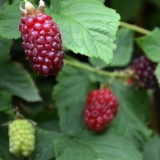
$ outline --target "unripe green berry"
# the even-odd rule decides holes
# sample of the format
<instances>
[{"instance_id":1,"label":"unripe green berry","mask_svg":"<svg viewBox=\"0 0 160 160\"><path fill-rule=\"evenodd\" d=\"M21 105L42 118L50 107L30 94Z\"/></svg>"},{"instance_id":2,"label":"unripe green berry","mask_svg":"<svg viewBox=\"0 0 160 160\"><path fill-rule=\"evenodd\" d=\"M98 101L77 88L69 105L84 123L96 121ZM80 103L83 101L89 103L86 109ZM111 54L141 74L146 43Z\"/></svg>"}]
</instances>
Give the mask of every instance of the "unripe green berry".
<instances>
[{"instance_id":1,"label":"unripe green berry","mask_svg":"<svg viewBox=\"0 0 160 160\"><path fill-rule=\"evenodd\" d=\"M14 154L17 155L21 155L26 157L30 155L34 149L35 141L35 129L33 124L27 120L23 119L18 119L10 123L9 124L9 134L8 132L9 138L9 151Z\"/></svg>"}]
</instances>

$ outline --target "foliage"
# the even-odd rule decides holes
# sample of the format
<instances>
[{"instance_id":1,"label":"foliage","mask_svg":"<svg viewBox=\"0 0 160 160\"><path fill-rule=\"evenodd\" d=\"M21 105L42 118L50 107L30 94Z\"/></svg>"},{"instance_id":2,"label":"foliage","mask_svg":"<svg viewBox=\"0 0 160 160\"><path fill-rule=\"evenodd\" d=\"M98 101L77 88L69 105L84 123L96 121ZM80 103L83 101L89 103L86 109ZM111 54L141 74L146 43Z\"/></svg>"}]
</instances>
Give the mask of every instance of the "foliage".
<instances>
[{"instance_id":1,"label":"foliage","mask_svg":"<svg viewBox=\"0 0 160 160\"><path fill-rule=\"evenodd\" d=\"M129 1L125 0L121 1L115 0L106 1L102 0L45 0L46 6L45 11L52 16L53 20L59 25L62 36L63 47L66 54L63 67L57 76L43 77L34 73L31 69L21 46L20 32L18 30L18 26L21 16L19 9L20 0L2 0L0 3L0 93L0 124L4 124L13 120L17 109L24 115L26 119L31 119L37 123L36 130L36 143L34 151L27 160L109 160L151 160L159 160L159 135L155 133L153 126L147 126L150 122L154 104L154 91L149 91L139 85L138 80L134 78L134 84L127 83L129 79L134 77L130 67L134 58L144 54L151 60L158 64L155 71L157 78L160 84L160 41L159 43L160 32L158 27L151 28L151 32L137 26L126 23L121 23L119 19L135 21L143 5L143 1L133 0ZM119 106L118 113L114 120L106 127L105 131L101 133L97 133L88 129L85 125L83 119L83 112L87 96L90 91L101 87L109 87L116 96L118 100ZM24 157L16 157L9 153L8 131L7 126L0 126L0 160L22 160ZM159 2L155 0L146 2L158 7ZM154 16L148 23L153 22L158 23ZM30 0L36 5L37 0ZM142 34L135 34L136 31Z\"/></svg>"}]
</instances>

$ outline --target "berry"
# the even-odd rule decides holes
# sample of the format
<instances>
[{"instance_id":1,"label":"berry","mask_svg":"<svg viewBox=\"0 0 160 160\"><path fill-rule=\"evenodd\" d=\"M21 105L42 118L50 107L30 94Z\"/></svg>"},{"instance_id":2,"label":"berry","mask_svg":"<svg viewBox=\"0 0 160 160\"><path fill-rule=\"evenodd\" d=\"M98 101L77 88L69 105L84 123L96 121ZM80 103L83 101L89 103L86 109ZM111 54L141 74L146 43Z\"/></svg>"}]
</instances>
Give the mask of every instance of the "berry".
<instances>
[{"instance_id":1,"label":"berry","mask_svg":"<svg viewBox=\"0 0 160 160\"><path fill-rule=\"evenodd\" d=\"M61 36L58 25L53 21L51 16L43 13L44 7L44 2L41 0L40 3L39 7L37 10L33 7L29 1L25 5L26 10L20 8L23 16L19 25L19 31L21 31L21 36L23 40L22 46L25 50L25 55L26 53L27 58L30 62L31 66L35 72L37 72L42 75L46 76L51 75L56 75L61 69L63 65L64 52L62 50L62 43Z\"/></svg>"},{"instance_id":2,"label":"berry","mask_svg":"<svg viewBox=\"0 0 160 160\"><path fill-rule=\"evenodd\" d=\"M10 152L18 156L19 155L25 156L29 156L32 152L34 150L35 140L35 130L34 125L27 120L18 119L10 123L9 124L9 148Z\"/></svg>"},{"instance_id":3,"label":"berry","mask_svg":"<svg viewBox=\"0 0 160 160\"><path fill-rule=\"evenodd\" d=\"M154 72L157 64L151 61L145 56L141 56L141 57L135 60L134 61L132 67L132 68L135 72L135 75L143 85L145 88L149 89L157 87L158 83L155 75Z\"/></svg>"},{"instance_id":4,"label":"berry","mask_svg":"<svg viewBox=\"0 0 160 160\"><path fill-rule=\"evenodd\" d=\"M92 90L88 95L85 106L84 113L84 120L87 126L92 130L99 131L103 131L106 126L112 121L117 113L118 109L118 102L116 96L111 92L109 88L103 88L105 89Z\"/></svg>"},{"instance_id":5,"label":"berry","mask_svg":"<svg viewBox=\"0 0 160 160\"><path fill-rule=\"evenodd\" d=\"M128 86L129 84L130 86L135 84L135 82L133 78L128 78L127 82Z\"/></svg>"}]
</instances>

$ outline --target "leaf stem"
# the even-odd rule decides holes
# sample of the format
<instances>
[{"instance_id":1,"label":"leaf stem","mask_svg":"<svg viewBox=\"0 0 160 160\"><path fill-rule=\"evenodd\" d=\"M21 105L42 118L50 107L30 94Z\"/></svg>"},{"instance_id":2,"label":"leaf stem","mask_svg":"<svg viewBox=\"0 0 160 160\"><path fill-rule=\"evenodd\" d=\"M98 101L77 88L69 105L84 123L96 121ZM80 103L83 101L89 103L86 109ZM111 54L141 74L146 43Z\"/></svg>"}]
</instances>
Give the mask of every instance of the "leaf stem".
<instances>
[{"instance_id":1,"label":"leaf stem","mask_svg":"<svg viewBox=\"0 0 160 160\"><path fill-rule=\"evenodd\" d=\"M100 75L111 77L118 77L125 78L129 77L129 75L123 72L110 72L106 71L91 67L91 66L82 62L80 62L76 60L70 59L71 60L65 59L65 64L66 64L76 67L84 69L89 71L92 72L96 73Z\"/></svg>"},{"instance_id":2,"label":"leaf stem","mask_svg":"<svg viewBox=\"0 0 160 160\"><path fill-rule=\"evenodd\" d=\"M125 22L120 22L120 25L123 27L128 28L135 31L146 35L150 34L150 31L135 25L129 24Z\"/></svg>"}]
</instances>

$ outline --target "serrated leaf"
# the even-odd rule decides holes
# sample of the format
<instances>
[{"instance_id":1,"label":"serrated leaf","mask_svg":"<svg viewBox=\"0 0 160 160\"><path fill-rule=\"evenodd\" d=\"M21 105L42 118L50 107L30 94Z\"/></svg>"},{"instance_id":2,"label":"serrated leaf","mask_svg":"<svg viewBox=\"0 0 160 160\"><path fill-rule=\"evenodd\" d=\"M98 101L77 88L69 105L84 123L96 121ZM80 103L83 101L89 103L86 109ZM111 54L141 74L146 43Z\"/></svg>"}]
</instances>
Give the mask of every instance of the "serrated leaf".
<instances>
[{"instance_id":1,"label":"serrated leaf","mask_svg":"<svg viewBox=\"0 0 160 160\"><path fill-rule=\"evenodd\" d=\"M30 155L30 160L48 160L53 159L55 155L53 146L53 142L55 138L59 135L57 132L50 131L40 130L38 129L36 133L36 142L35 149L31 156Z\"/></svg>"},{"instance_id":2,"label":"serrated leaf","mask_svg":"<svg viewBox=\"0 0 160 160\"><path fill-rule=\"evenodd\" d=\"M141 155L134 147L130 142L119 135L112 131L108 131L106 134L96 135L89 135L84 137L76 138L69 138L63 135L54 140L54 144L56 156L56 160L64 160L68 159L71 160L75 160L75 156L77 160L127 160L142 160L142 156Z\"/></svg>"},{"instance_id":3,"label":"serrated leaf","mask_svg":"<svg viewBox=\"0 0 160 160\"><path fill-rule=\"evenodd\" d=\"M152 32L151 31L149 35L144 36L140 38L137 38L136 40L138 44L147 56L150 59L155 62L160 62L160 53L159 55L160 47L160 43L159 39L160 35L160 31L159 28L154 29Z\"/></svg>"},{"instance_id":4,"label":"serrated leaf","mask_svg":"<svg viewBox=\"0 0 160 160\"><path fill-rule=\"evenodd\" d=\"M130 62L133 50L133 31L129 30L130 29L121 28L117 33L115 44L117 45L116 51L115 49L114 53L113 60L111 64L109 66L113 66L120 67L127 65L128 65L129 61ZM100 68L104 68L108 66L108 64L101 60L97 58L92 57L90 58L89 59L90 63L94 66Z\"/></svg>"},{"instance_id":5,"label":"serrated leaf","mask_svg":"<svg viewBox=\"0 0 160 160\"><path fill-rule=\"evenodd\" d=\"M19 96L19 97L24 99L24 100L33 102L34 101L41 101L41 98L35 85L32 79L28 73L23 69L22 70L22 66L18 65L19 64L13 62L9 59L9 55L8 52L11 46L11 41L6 42L8 41L5 39L0 39L0 47L2 47L3 48L1 53L0 54L0 89L5 91L13 95ZM2 46L3 45L5 46Z\"/></svg>"},{"instance_id":6,"label":"serrated leaf","mask_svg":"<svg viewBox=\"0 0 160 160\"><path fill-rule=\"evenodd\" d=\"M154 135L154 136L150 138L146 144L143 152L144 160L159 160L160 158L160 136L157 134Z\"/></svg>"},{"instance_id":7,"label":"serrated leaf","mask_svg":"<svg viewBox=\"0 0 160 160\"><path fill-rule=\"evenodd\" d=\"M11 105L11 97L8 93L0 91L0 100L1 98L0 103L0 111L10 110L12 106Z\"/></svg>"},{"instance_id":8,"label":"serrated leaf","mask_svg":"<svg viewBox=\"0 0 160 160\"><path fill-rule=\"evenodd\" d=\"M118 83L114 83L110 86L111 88L113 93L117 96L119 104L119 110L118 114L112 124L112 127L115 128L116 132L117 132L124 135L124 137L128 138L133 141L133 142L136 146L141 148L147 140L151 134L152 132L145 126L148 122L150 119L150 108L149 101L147 95L145 91L140 89L138 90L134 87L125 86Z\"/></svg>"},{"instance_id":9,"label":"serrated leaf","mask_svg":"<svg viewBox=\"0 0 160 160\"><path fill-rule=\"evenodd\" d=\"M41 98L35 85L29 74L25 71L19 68L21 67L15 63L13 63L10 61L5 61L7 62L0 63L0 76L1 74L0 83L0 88L4 90L9 92L9 93L17 96L24 99L24 100L32 102L37 101L41 101Z\"/></svg>"},{"instance_id":10,"label":"serrated leaf","mask_svg":"<svg viewBox=\"0 0 160 160\"><path fill-rule=\"evenodd\" d=\"M116 50L114 52L114 57L112 63L109 65L112 66L121 67L126 65L130 62L133 50L133 40L134 32L128 29L123 28L121 29L117 32L117 37L115 42L117 46Z\"/></svg>"},{"instance_id":11,"label":"serrated leaf","mask_svg":"<svg viewBox=\"0 0 160 160\"><path fill-rule=\"evenodd\" d=\"M89 74L89 72L82 69L69 66L64 66L63 68L57 77L58 84L56 85L55 86L53 90L53 94L52 96L55 101L56 99L56 105L60 107L70 106L72 103L83 102L84 102L89 91L93 88L94 84L90 82L90 80L88 76ZM63 102L62 100L63 98Z\"/></svg>"},{"instance_id":12,"label":"serrated leaf","mask_svg":"<svg viewBox=\"0 0 160 160\"><path fill-rule=\"evenodd\" d=\"M74 136L78 134L84 129L84 125L83 118L82 118L84 106L85 104L81 102L76 102L78 103L73 103L69 106L66 106L62 108L57 107L58 109L58 111L60 119L60 125L61 131L67 135L72 136Z\"/></svg>"},{"instance_id":13,"label":"serrated leaf","mask_svg":"<svg viewBox=\"0 0 160 160\"><path fill-rule=\"evenodd\" d=\"M53 89L53 94L52 96L56 103L56 107L58 108L58 111L60 119L60 124L61 130L65 133L69 135L73 135L79 133L83 126L82 113L84 107L84 103L86 99L86 97L89 91L93 88L94 88L95 84L90 82L90 80L88 76L90 74L87 71L69 66L64 66L62 70L57 77L58 82Z\"/></svg>"},{"instance_id":14,"label":"serrated leaf","mask_svg":"<svg viewBox=\"0 0 160 160\"><path fill-rule=\"evenodd\" d=\"M158 63L156 67L155 74L159 84L160 84L160 63Z\"/></svg>"},{"instance_id":15,"label":"serrated leaf","mask_svg":"<svg viewBox=\"0 0 160 160\"><path fill-rule=\"evenodd\" d=\"M16 39L20 37L20 32L18 30L18 25L20 21L21 17L21 13L19 9L19 7L20 1L19 3L15 3L6 7L6 8L0 11L0 37L6 38L9 39L14 39L12 38Z\"/></svg>"},{"instance_id":16,"label":"serrated leaf","mask_svg":"<svg viewBox=\"0 0 160 160\"><path fill-rule=\"evenodd\" d=\"M103 3L106 1L104 0L97 0Z\"/></svg>"},{"instance_id":17,"label":"serrated leaf","mask_svg":"<svg viewBox=\"0 0 160 160\"><path fill-rule=\"evenodd\" d=\"M1 50L0 55L1 60L5 59L4 58L3 56L7 56L4 54L8 54L10 50L12 43L12 41L10 40L0 38L0 46ZM1 59L1 57L2 57L2 58Z\"/></svg>"},{"instance_id":18,"label":"serrated leaf","mask_svg":"<svg viewBox=\"0 0 160 160\"><path fill-rule=\"evenodd\" d=\"M58 13L58 8L59 8L62 2L67 1L69 0L51 0L51 4L50 9L56 13L57 11ZM90 0L94 2L97 1L99 1L103 3L106 1L104 0Z\"/></svg>"},{"instance_id":19,"label":"serrated leaf","mask_svg":"<svg viewBox=\"0 0 160 160\"><path fill-rule=\"evenodd\" d=\"M89 57L89 61L91 64L92 65L96 67L97 68L101 68L102 69L108 66L108 64L102 60L98 58L93 57Z\"/></svg>"},{"instance_id":20,"label":"serrated leaf","mask_svg":"<svg viewBox=\"0 0 160 160\"><path fill-rule=\"evenodd\" d=\"M53 11L57 13L50 12L56 22L59 24L62 35L63 45L67 47L69 49L76 53L80 53L90 57L97 57L103 60L107 63L111 62L113 58L113 50L117 47L113 43L113 42L115 38L116 31L119 25L119 16L115 11L104 6L101 2L97 1L89 0L68 0L62 2L56 6L55 5L51 5L51 9L55 8Z\"/></svg>"}]
</instances>

